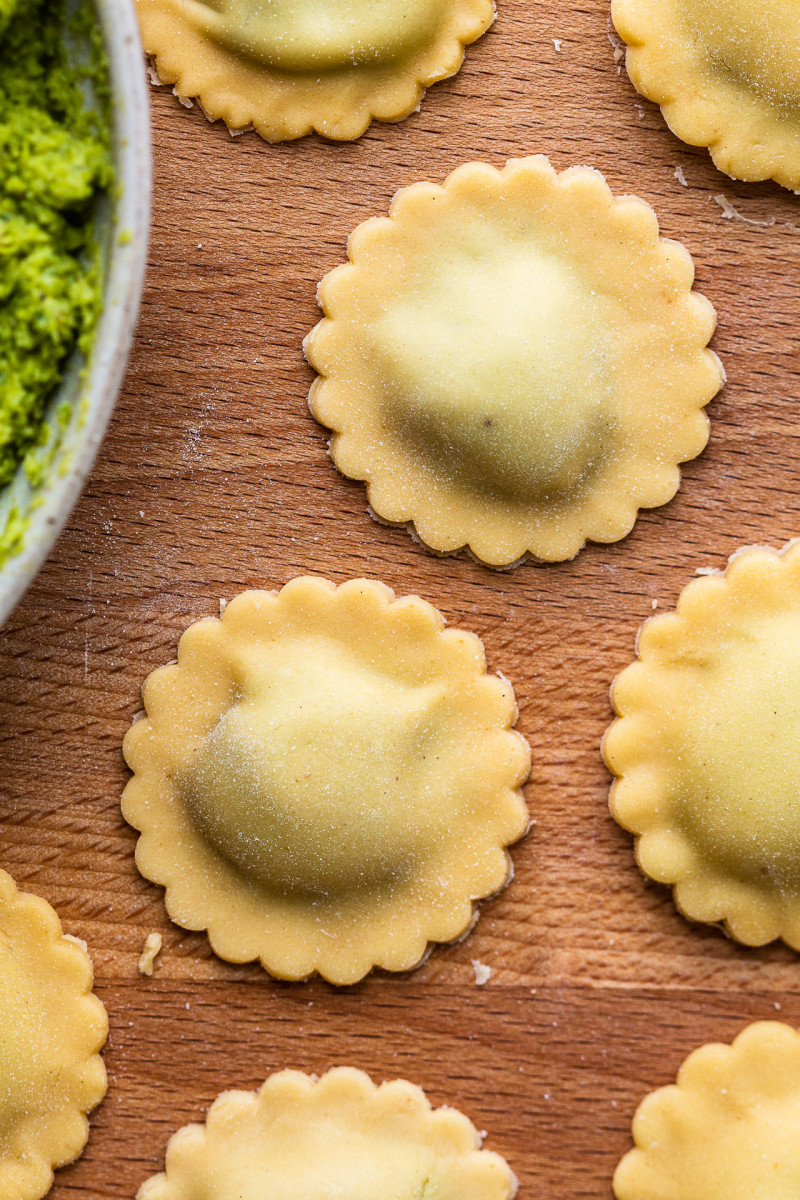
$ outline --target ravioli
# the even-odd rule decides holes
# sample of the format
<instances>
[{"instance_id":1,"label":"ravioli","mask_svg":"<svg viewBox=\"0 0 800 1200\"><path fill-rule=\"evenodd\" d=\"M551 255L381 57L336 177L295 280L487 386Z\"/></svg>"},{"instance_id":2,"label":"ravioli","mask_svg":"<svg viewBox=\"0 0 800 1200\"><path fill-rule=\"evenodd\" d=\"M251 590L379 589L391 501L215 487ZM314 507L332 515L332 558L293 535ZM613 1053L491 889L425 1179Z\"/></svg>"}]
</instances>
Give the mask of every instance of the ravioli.
<instances>
[{"instance_id":1,"label":"ravioli","mask_svg":"<svg viewBox=\"0 0 800 1200\"><path fill-rule=\"evenodd\" d=\"M358 579L336 587L324 580L302 576L274 593L249 591L228 604L221 620L198 621L181 638L178 663L153 672L143 689L147 718L134 724L125 741L125 755L134 773L123 797L123 814L140 832L136 861L142 874L165 887L168 914L187 929L207 929L215 952L235 963L257 958L271 974L295 980L317 971L336 984L353 983L375 966L398 971L416 966L430 942L454 940L471 927L474 902L500 890L511 876L507 846L523 835L529 822L520 789L529 769L529 747L513 729L517 708L510 685L488 673L480 640L462 630L444 630L441 614L416 596L398 599L382 584Z\"/></svg>"},{"instance_id":2,"label":"ravioli","mask_svg":"<svg viewBox=\"0 0 800 1200\"><path fill-rule=\"evenodd\" d=\"M252 127L271 142L298 138L315 131L337 141L359 138L373 119L398 122L416 109L429 85L458 73L466 45L478 39L494 21L493 0L268 0L136 0L145 50L153 57L160 80L174 85L180 98L197 98L210 120L223 119L232 131Z\"/></svg>"},{"instance_id":3,"label":"ravioli","mask_svg":"<svg viewBox=\"0 0 800 1200\"><path fill-rule=\"evenodd\" d=\"M717 167L729 176L747 181L773 179L789 189L800 190L800 7L792 0L650 0L612 0L612 15L617 31L628 45L627 70L638 92L659 104L670 128L683 142L708 147Z\"/></svg>"},{"instance_id":4,"label":"ravioli","mask_svg":"<svg viewBox=\"0 0 800 1200\"><path fill-rule=\"evenodd\" d=\"M313 416L331 431L330 456L343 474L366 482L371 511L386 522L411 526L425 545L441 554L467 547L488 566L509 566L528 556L549 562L573 558L588 539L612 543L630 532L639 508L665 504L680 486L679 464L701 453L709 434L704 410L723 382L720 362L707 347L716 321L710 302L692 291L693 264L682 245L660 238L653 209L634 197L614 198L599 172L578 168L557 175L544 156L512 161L501 171L477 162L458 168L441 187L421 182L398 193L388 217L367 221L350 236L348 262L325 277L318 290L324 318L305 341L306 357L318 375L308 398Z\"/></svg>"},{"instance_id":5,"label":"ravioli","mask_svg":"<svg viewBox=\"0 0 800 1200\"><path fill-rule=\"evenodd\" d=\"M106 1076L100 1053L109 1029L104 1007L92 993L92 968L87 953L74 941L63 936L58 916L42 898L18 891L11 877L0 869L0 1130L0 1196L23 1200L41 1200L53 1183L53 1170L74 1160L82 1152L88 1136L87 1113L100 1103L106 1091Z\"/></svg>"},{"instance_id":6,"label":"ravioli","mask_svg":"<svg viewBox=\"0 0 800 1200\"><path fill-rule=\"evenodd\" d=\"M617 778L611 790L611 811L618 822L636 835L638 863L649 877L672 886L677 906L689 919L723 924L732 937L748 945L762 945L779 938L800 950L800 655L800 545L792 543L782 554L765 547L749 548L734 556L725 572L692 581L681 594L676 612L650 619L640 631L637 662L625 669L614 683L612 697L619 719L608 729L603 746L606 763Z\"/></svg>"}]
</instances>

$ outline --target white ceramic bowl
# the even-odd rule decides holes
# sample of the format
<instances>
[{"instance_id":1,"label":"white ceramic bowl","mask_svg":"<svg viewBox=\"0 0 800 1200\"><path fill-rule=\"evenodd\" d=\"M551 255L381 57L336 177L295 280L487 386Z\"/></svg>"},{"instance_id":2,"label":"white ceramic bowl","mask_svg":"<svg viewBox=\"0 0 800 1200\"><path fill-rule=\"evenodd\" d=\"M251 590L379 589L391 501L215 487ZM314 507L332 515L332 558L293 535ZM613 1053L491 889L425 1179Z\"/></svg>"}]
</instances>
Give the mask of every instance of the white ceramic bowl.
<instances>
[{"instance_id":1,"label":"white ceramic bowl","mask_svg":"<svg viewBox=\"0 0 800 1200\"><path fill-rule=\"evenodd\" d=\"M43 563L77 499L94 460L115 402L129 353L139 305L146 260L150 216L151 160L148 94L141 47L132 0L95 0L108 54L113 102L113 141L118 190L113 201L102 200L98 212L98 231L106 269L103 312L98 324L89 372L82 378L77 354L50 406L52 412L67 398L73 412L43 486L33 491L22 469L0 496L0 530L4 530L11 514L18 514L25 526L19 549L0 566L0 624L11 612Z\"/></svg>"}]
</instances>

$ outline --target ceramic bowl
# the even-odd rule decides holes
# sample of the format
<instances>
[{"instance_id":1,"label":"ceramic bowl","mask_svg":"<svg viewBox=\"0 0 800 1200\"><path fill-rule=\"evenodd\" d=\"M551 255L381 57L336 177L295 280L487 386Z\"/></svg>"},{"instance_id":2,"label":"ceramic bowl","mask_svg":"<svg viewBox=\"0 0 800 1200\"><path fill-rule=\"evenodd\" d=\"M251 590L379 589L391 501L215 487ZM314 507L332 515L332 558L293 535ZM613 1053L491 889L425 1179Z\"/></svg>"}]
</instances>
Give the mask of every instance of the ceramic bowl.
<instances>
[{"instance_id":1,"label":"ceramic bowl","mask_svg":"<svg viewBox=\"0 0 800 1200\"><path fill-rule=\"evenodd\" d=\"M82 372L78 354L68 366L61 386L51 401L50 412L55 413L65 399L70 403L71 417L59 440L47 477L39 488L32 489L22 468L0 496L0 529L19 528L22 532L13 552L0 566L0 624L11 612L43 563L77 499L94 460L114 406L129 353L139 305L145 266L150 216L151 158L148 91L142 53L132 0L95 0L108 54L113 102L113 142L117 181L114 197L99 200L97 216L98 236L105 267L104 300L88 371Z\"/></svg>"}]
</instances>

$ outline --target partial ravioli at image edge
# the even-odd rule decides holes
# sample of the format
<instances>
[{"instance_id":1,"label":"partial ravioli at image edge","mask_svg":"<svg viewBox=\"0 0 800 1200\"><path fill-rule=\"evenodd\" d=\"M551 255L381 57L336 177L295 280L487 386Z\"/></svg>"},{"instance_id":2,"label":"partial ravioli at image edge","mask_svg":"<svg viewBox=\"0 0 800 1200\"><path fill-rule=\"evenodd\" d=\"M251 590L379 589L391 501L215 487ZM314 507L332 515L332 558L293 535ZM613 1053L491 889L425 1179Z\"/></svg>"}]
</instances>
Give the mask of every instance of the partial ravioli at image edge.
<instances>
[{"instance_id":1,"label":"partial ravioli at image edge","mask_svg":"<svg viewBox=\"0 0 800 1200\"><path fill-rule=\"evenodd\" d=\"M254 128L266 141L277 142L305 137L314 132L334 141L358 140L373 120L390 123L402 121L418 108L428 86L457 74L463 62L466 46L480 39L496 18L493 0L448 0L447 11L432 43L421 47L405 62L389 62L383 66L352 66L335 70L288 73L238 56L202 32L189 19L190 5L197 6L203 0L136 0L144 47L152 59L158 82L175 86L176 94L185 101L196 99L209 121L223 120L232 133Z\"/></svg>"},{"instance_id":2,"label":"partial ravioli at image edge","mask_svg":"<svg viewBox=\"0 0 800 1200\"><path fill-rule=\"evenodd\" d=\"M258 1092L225 1091L212 1105L204 1124L186 1126L171 1137L167 1150L165 1172L143 1183L136 1200L181 1200L189 1180L212 1173L222 1188L239 1178L244 1168L250 1180L270 1169L270 1180L284 1193L306 1200L318 1194L320 1174L350 1200L372 1200L391 1179L392 1194L414 1200L423 1193L430 1200L514 1200L518 1182L502 1156L481 1148L482 1138L467 1117L454 1108L433 1108L421 1088L402 1079L375 1085L363 1071L350 1067L335 1067L318 1078L292 1069L271 1074ZM325 1151L331 1139L351 1152L331 1162ZM295 1139L297 1151L285 1153ZM281 1153L270 1152L276 1141Z\"/></svg>"},{"instance_id":3,"label":"partial ravioli at image edge","mask_svg":"<svg viewBox=\"0 0 800 1200\"><path fill-rule=\"evenodd\" d=\"M791 804L781 805L780 763L770 765L769 746L775 743L775 730L763 735L765 760L760 774L744 739L761 735L759 721L784 712L777 689L790 690L800 704L800 690L791 677L791 658L781 653L781 622L800 615L800 542L796 538L779 551L766 546L744 547L731 556L727 569L690 581L681 592L676 610L648 619L639 631L636 661L619 673L612 687L612 704L617 715L603 737L603 757L614 779L608 800L613 818L636 838L636 860L644 875L672 888L676 907L687 920L719 925L737 942L758 947L779 939L800 951L800 879L792 875L789 835L800 840L800 824L790 831ZM765 706L755 693L755 711L740 715L737 751L746 757L736 770L722 747L695 740L685 715L702 708L704 694L715 706L707 720L720 723L730 695L742 695L740 708L758 685L773 690L773 704ZM711 782L694 782L689 802L676 806L678 764L683 771L703 758ZM736 689L737 671L753 669L763 657L767 678L744 677ZM762 798L752 775L755 770L765 789L777 771L777 791ZM754 793L745 806L731 780L740 778ZM746 654L750 638L764 638L758 658ZM726 807L716 790L734 787ZM698 805L704 788L717 802ZM669 735L674 725L682 740L673 746ZM725 683L715 692L710 683L714 674Z\"/></svg>"},{"instance_id":4,"label":"partial ravioli at image edge","mask_svg":"<svg viewBox=\"0 0 800 1200\"><path fill-rule=\"evenodd\" d=\"M13 964L31 962L21 968L23 987L32 989L33 1001L23 1000L24 1010L41 1007L42 1028L34 1020L30 1030L14 1012L14 973L3 1001L7 1019L15 1021L11 1046L15 1057L21 1056L14 1069L17 1073L29 1070L34 1077L27 1080L30 1093L15 1115L13 1089L4 1089L0 1099L11 1107L0 1127L0 1192L17 1200L41 1200L53 1183L53 1171L78 1159L89 1137L88 1115L106 1095L107 1077L100 1053L108 1035L108 1021L105 1009L93 991L92 963L81 943L64 935L57 914L42 897L18 890L11 876L0 869L0 936L11 959L5 964L0 960L0 975ZM52 1041L42 1047L34 1043L39 1035ZM52 1061L60 1064L53 1076ZM0 1029L0 1052L5 1051ZM26 1048L31 1061L25 1063Z\"/></svg>"},{"instance_id":5,"label":"partial ravioli at image edge","mask_svg":"<svg viewBox=\"0 0 800 1200\"><path fill-rule=\"evenodd\" d=\"M800 1093L800 1034L794 1028L776 1021L759 1021L745 1027L730 1044L718 1042L705 1044L689 1054L680 1067L676 1081L647 1095L636 1111L632 1128L634 1147L619 1161L612 1184L616 1200L636 1200L656 1196L662 1200L750 1200L768 1178L776 1196L793 1196L798 1180L797 1156L789 1148L797 1142Z\"/></svg>"},{"instance_id":6,"label":"partial ravioli at image edge","mask_svg":"<svg viewBox=\"0 0 800 1200\"><path fill-rule=\"evenodd\" d=\"M617 32L627 46L626 63L630 79L637 92L660 107L671 132L688 145L708 148L717 169L734 180L761 182L771 179L789 190L800 191L800 94L793 110L774 104L721 67L717 68L698 52L698 44L681 25L675 0L612 0L612 19Z\"/></svg>"}]
</instances>

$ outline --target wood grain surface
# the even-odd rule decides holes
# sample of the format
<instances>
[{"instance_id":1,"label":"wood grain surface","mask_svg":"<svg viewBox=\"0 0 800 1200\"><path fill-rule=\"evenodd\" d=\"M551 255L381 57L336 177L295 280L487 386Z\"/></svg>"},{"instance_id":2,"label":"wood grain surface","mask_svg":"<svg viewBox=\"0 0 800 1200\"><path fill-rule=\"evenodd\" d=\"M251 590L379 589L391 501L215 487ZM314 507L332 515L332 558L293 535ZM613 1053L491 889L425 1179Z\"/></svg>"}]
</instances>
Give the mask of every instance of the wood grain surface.
<instances>
[{"instance_id":1,"label":"wood grain surface","mask_svg":"<svg viewBox=\"0 0 800 1200\"><path fill-rule=\"evenodd\" d=\"M800 963L785 947L749 951L679 917L668 892L639 877L628 838L607 814L608 779L597 748L609 717L608 684L632 656L636 629L657 605L668 609L697 567L719 567L741 543L780 543L800 533L800 373L797 356L800 200L774 185L742 186L717 173L705 151L686 148L670 134L656 108L640 99L615 61L605 0L500 0L497 24L469 53L462 73L429 93L420 112L398 126L373 126L358 144L330 145L317 138L273 148L251 133L234 139L163 89L153 92L156 199L148 285L128 378L95 472L52 557L0 638L0 864L57 908L66 930L88 940L112 1026L107 1056L111 1084L83 1160L58 1174L53 1200L129 1197L161 1165L166 1138L227 1087L256 1087L269 1072L287 1065L319 1072L336 1063L356 1064L381 1079L404 1075L468 1114L519 1175L522 1197L609 1198L613 1166L629 1145L630 1117L643 1093L672 1079L684 1055L701 1042L732 1037L748 1020L777 1015L800 1026ZM417 592L485 640L490 664L513 680L535 767L526 793L536 826L514 853L516 878L463 944L437 950L420 970L404 978L379 975L342 992L318 981L288 986L213 958L204 936L185 933L166 920L160 891L136 875L133 834L121 819L118 799L127 776L119 748L147 672L172 658L180 631L247 586L275 587L303 572L380 578L401 593ZM633 192L655 205L665 235L683 240L696 259L698 286L719 310L715 347L727 367L729 385L711 406L712 436L705 455L685 468L681 492L668 507L641 515L632 535L614 547L590 547L569 564L493 573L464 556L435 559L401 531L370 520L363 487L336 474L305 401L311 378L300 341L316 320L315 285L340 260L351 227L385 210L395 190L421 178L437 181L471 157L492 162L543 150L559 169L575 163L597 166L617 193ZM150 981L135 968L146 933L160 929L166 945ZM752 223L726 218L713 196L722 194ZM472 959L492 968L488 984L475 986Z\"/></svg>"}]
</instances>

